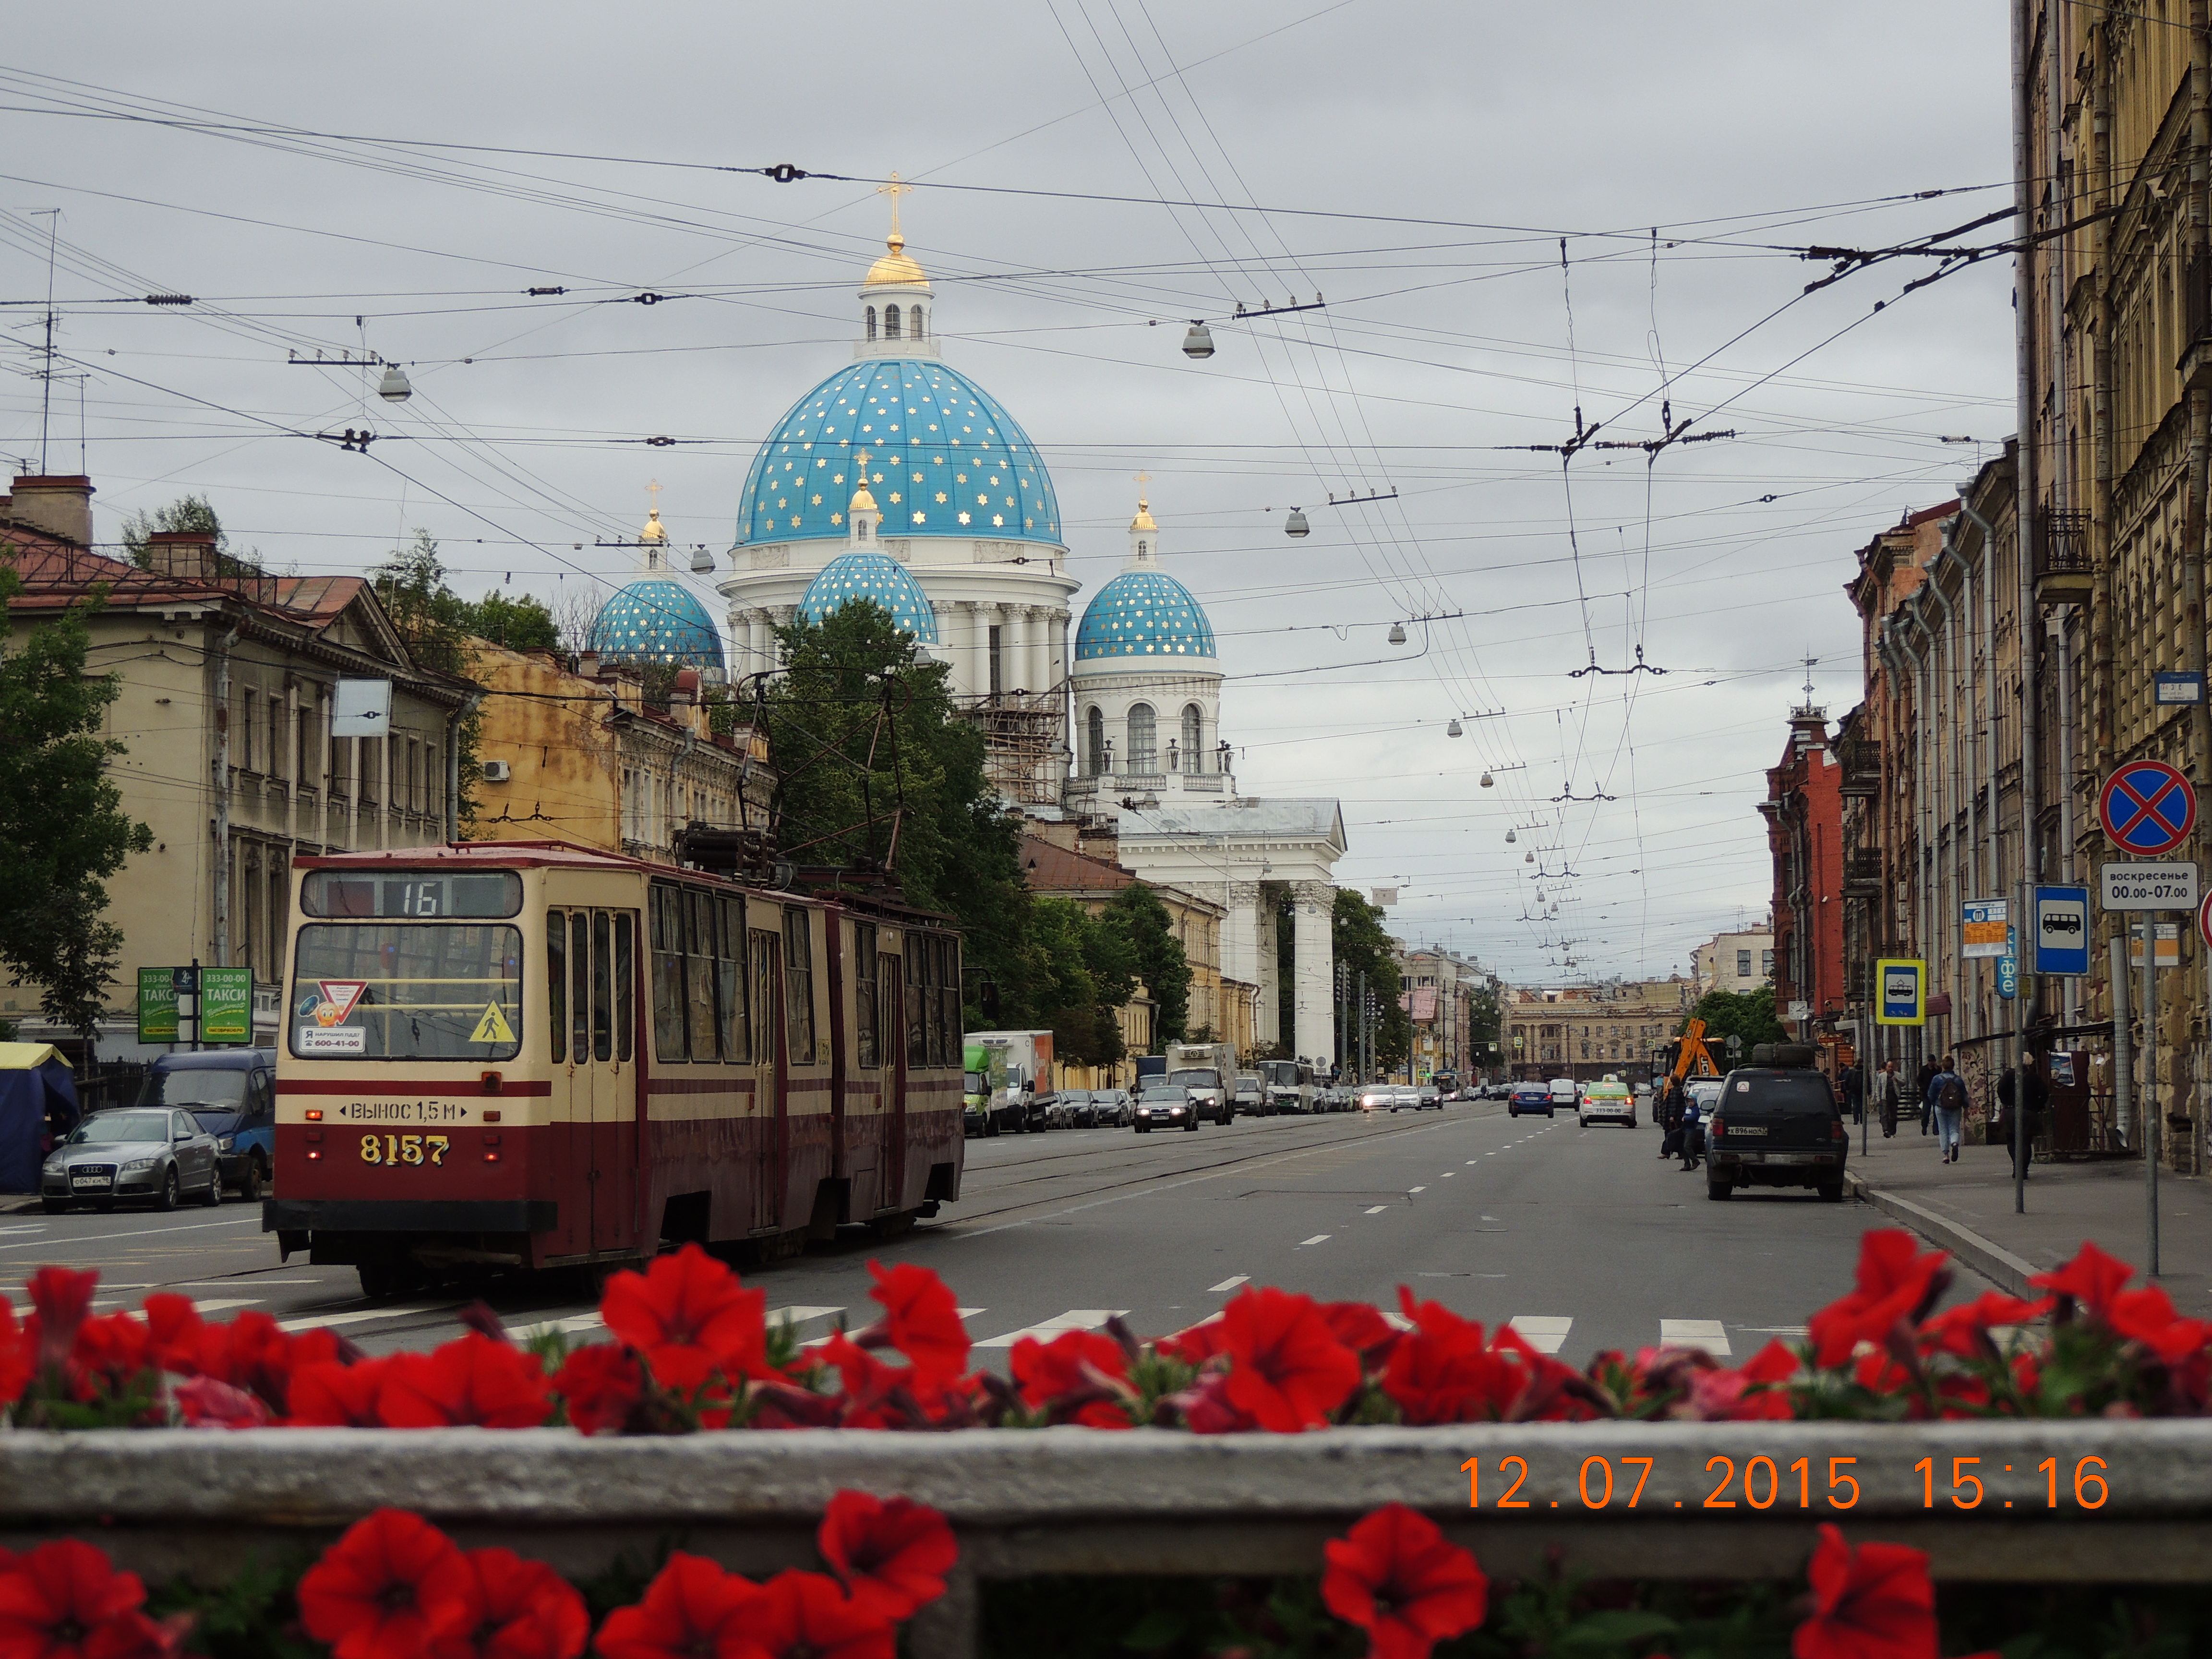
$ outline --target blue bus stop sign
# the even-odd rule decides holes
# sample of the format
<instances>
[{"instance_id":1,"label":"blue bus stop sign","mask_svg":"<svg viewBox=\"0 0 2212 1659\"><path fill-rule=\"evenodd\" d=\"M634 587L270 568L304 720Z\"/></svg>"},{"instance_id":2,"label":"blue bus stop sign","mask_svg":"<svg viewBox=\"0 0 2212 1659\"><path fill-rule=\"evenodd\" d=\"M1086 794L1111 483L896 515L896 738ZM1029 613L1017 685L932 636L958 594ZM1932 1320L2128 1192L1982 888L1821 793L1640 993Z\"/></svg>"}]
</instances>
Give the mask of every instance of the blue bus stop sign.
<instances>
[{"instance_id":1,"label":"blue bus stop sign","mask_svg":"<svg viewBox=\"0 0 2212 1659\"><path fill-rule=\"evenodd\" d=\"M2031 952L2035 973L2053 975L2086 975L2089 970L2090 918L2088 889L2082 885L2039 885L2034 889L2031 920Z\"/></svg>"}]
</instances>

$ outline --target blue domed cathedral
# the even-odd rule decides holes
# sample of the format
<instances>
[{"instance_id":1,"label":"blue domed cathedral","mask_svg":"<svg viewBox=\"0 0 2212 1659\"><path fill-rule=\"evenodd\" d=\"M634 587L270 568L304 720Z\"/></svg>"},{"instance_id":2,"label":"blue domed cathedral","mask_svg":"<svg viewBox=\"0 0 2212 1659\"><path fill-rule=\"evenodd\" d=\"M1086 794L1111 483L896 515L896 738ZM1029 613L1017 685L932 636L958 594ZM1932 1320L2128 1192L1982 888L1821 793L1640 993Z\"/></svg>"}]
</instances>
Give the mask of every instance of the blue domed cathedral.
<instances>
[{"instance_id":1,"label":"blue domed cathedral","mask_svg":"<svg viewBox=\"0 0 2212 1659\"><path fill-rule=\"evenodd\" d=\"M776 668L775 628L799 617L817 622L854 599L878 604L949 672L957 707L983 728L993 783L1037 830L1073 850L1079 837L1150 881L1174 886L1221 908L1220 973L1254 989L1256 1038L1325 1060L1333 1049L1329 929L1334 889L1328 872L1346 846L1337 802L1240 796L1220 724L1221 669L1213 626L1195 595L1163 566L1162 535L1141 483L1121 569L1091 596L1071 632L1073 578L1060 504L1043 456L1012 412L969 375L943 362L933 284L908 249L895 218L885 247L859 286L859 333L849 360L805 392L770 428L746 476L729 572L717 585L728 603L732 678ZM627 629L649 646L690 650L692 613L654 588L625 608L620 594L601 615L612 648ZM1287 905L1295 915L1294 996L1283 998L1275 945L1278 913ZM1283 1000L1294 1006L1295 1033L1279 1029Z\"/></svg>"}]
</instances>

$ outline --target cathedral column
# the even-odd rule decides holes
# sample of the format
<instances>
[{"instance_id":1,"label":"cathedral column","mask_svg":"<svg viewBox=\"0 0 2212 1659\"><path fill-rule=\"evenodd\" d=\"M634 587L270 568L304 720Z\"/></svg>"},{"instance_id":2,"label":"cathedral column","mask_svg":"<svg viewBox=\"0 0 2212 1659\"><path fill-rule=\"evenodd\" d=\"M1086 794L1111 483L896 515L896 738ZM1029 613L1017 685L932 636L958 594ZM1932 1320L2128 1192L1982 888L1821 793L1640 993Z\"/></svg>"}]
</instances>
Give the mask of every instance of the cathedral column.
<instances>
[{"instance_id":1,"label":"cathedral column","mask_svg":"<svg viewBox=\"0 0 2212 1659\"><path fill-rule=\"evenodd\" d=\"M1328 882L1302 881L1291 884L1294 915L1292 1005L1295 1046L1297 1055L1325 1062L1334 1051L1333 945L1334 887Z\"/></svg>"},{"instance_id":2,"label":"cathedral column","mask_svg":"<svg viewBox=\"0 0 2212 1659\"><path fill-rule=\"evenodd\" d=\"M1228 879L1223 882L1224 901L1227 912L1221 922L1219 970L1223 976L1252 986L1259 983L1258 918L1261 899L1261 883Z\"/></svg>"},{"instance_id":3,"label":"cathedral column","mask_svg":"<svg viewBox=\"0 0 2212 1659\"><path fill-rule=\"evenodd\" d=\"M1017 605L1006 606L1008 632L1005 637L1004 664L1001 680L1008 691L1035 691L1031 646L1032 634L1032 613L1029 607Z\"/></svg>"}]
</instances>

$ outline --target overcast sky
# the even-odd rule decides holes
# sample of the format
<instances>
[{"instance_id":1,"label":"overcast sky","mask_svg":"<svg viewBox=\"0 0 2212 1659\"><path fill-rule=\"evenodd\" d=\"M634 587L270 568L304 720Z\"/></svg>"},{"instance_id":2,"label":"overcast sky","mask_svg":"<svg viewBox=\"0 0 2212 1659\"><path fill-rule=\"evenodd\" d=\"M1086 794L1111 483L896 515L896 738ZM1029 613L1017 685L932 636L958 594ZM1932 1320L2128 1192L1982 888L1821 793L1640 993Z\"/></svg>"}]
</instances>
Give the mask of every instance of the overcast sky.
<instances>
[{"instance_id":1,"label":"overcast sky","mask_svg":"<svg viewBox=\"0 0 2212 1659\"><path fill-rule=\"evenodd\" d=\"M2008 200L2005 17L1993 4L1565 4L1053 0L999 6L442 5L80 4L19 14L0 100L0 452L38 463L47 209L58 207L60 333L46 467L92 473L102 540L131 513L198 492L276 569L364 571L419 526L437 537L458 588L561 595L623 580L633 556L592 544L635 536L654 477L672 536L726 550L749 460L777 416L850 355L857 282L887 227L872 185L714 171L771 166L922 185L902 205L907 238L935 283L946 359L995 393L1047 455L1085 598L1118 568L1141 467L1170 568L1206 605L1223 644L1224 723L1247 793L1340 797L1352 846L1339 881L1401 888L1393 927L1534 983L1670 973L1709 934L1766 913L1771 879L1757 802L1807 673L1833 717L1858 700L1852 554L1904 512L1937 502L2012 430L2010 270L1993 258L1873 313L1929 262L1893 262L1790 304L1826 267L1787 251L1808 245L1887 246L1972 220ZM393 410L356 373L288 365L319 348L406 362L417 395ZM1663 401L1704 444L1559 456L1526 451L1601 422L1601 442L1656 437ZM366 422L384 435L366 458L301 435ZM1235 307L1319 295L1326 309L1224 326ZM1213 319L1217 355L1194 364L1177 348L1193 317ZM1395 489L1395 501L1331 510L1327 496ZM1292 503L1314 532L1284 537Z\"/></svg>"}]
</instances>

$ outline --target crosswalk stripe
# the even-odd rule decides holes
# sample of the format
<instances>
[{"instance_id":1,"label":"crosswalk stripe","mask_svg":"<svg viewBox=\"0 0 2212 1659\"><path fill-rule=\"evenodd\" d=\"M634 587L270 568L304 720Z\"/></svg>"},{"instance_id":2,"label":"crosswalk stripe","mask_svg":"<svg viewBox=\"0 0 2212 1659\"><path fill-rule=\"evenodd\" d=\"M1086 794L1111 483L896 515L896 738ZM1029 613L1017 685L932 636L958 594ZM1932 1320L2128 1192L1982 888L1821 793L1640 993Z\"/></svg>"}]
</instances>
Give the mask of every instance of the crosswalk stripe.
<instances>
[{"instance_id":1,"label":"crosswalk stripe","mask_svg":"<svg viewBox=\"0 0 2212 1659\"><path fill-rule=\"evenodd\" d=\"M1009 1347L1025 1336L1045 1340L1070 1330L1094 1330L1110 1319L1126 1314L1127 1310L1093 1309L1068 1310L1041 1322L975 1342L975 1347Z\"/></svg>"},{"instance_id":2,"label":"crosswalk stripe","mask_svg":"<svg viewBox=\"0 0 2212 1659\"><path fill-rule=\"evenodd\" d=\"M1574 1322L1572 1317L1516 1315L1508 1322L1532 1348L1547 1354L1555 1354L1559 1352Z\"/></svg>"},{"instance_id":3,"label":"crosswalk stripe","mask_svg":"<svg viewBox=\"0 0 2212 1659\"><path fill-rule=\"evenodd\" d=\"M1732 1349L1722 1322L1715 1320L1680 1320L1661 1319L1661 1346L1699 1347L1717 1358L1731 1356Z\"/></svg>"},{"instance_id":4,"label":"crosswalk stripe","mask_svg":"<svg viewBox=\"0 0 2212 1659\"><path fill-rule=\"evenodd\" d=\"M1232 1276L1214 1285L1208 1287L1209 1293L1221 1293L1233 1290L1249 1282L1250 1276L1239 1274Z\"/></svg>"},{"instance_id":5,"label":"crosswalk stripe","mask_svg":"<svg viewBox=\"0 0 2212 1659\"><path fill-rule=\"evenodd\" d=\"M767 1315L767 1322L772 1325L779 1323L793 1326L817 1319L832 1316L845 1311L843 1306L821 1306L792 1305L769 1310Z\"/></svg>"},{"instance_id":6,"label":"crosswalk stripe","mask_svg":"<svg viewBox=\"0 0 2212 1659\"><path fill-rule=\"evenodd\" d=\"M280 1329L287 1331L332 1328L373 1321L451 1311L461 1304L455 1304L398 1305L365 1310L305 1316L278 1322Z\"/></svg>"}]
</instances>

